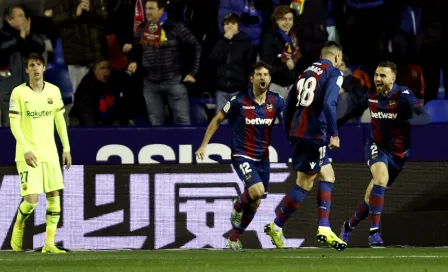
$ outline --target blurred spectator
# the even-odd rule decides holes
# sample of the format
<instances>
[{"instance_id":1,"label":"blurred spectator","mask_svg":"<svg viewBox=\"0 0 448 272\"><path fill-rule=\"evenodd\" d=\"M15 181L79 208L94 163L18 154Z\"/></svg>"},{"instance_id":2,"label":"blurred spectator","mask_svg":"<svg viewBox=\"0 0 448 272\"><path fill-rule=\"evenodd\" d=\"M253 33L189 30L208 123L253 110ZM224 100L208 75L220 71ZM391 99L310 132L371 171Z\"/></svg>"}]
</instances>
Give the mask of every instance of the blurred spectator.
<instances>
[{"instance_id":1,"label":"blurred spectator","mask_svg":"<svg viewBox=\"0 0 448 272\"><path fill-rule=\"evenodd\" d=\"M345 93L349 94L353 105L359 105L363 99L364 95L368 90L367 86L363 85L360 79L354 76L353 75L352 71L349 67L350 61L348 57L344 55L342 63L340 69L343 74L344 79L340 93Z\"/></svg>"},{"instance_id":2,"label":"blurred spectator","mask_svg":"<svg viewBox=\"0 0 448 272\"><path fill-rule=\"evenodd\" d=\"M292 5L293 9L301 13L296 19L293 29L299 40L299 45L302 57L298 62L296 68L299 74L307 68L314 62L319 60L321 50L328 40L327 23L327 18L329 13L328 6L328 0L298 0L299 5L296 4Z\"/></svg>"},{"instance_id":3,"label":"blurred spectator","mask_svg":"<svg viewBox=\"0 0 448 272\"><path fill-rule=\"evenodd\" d=\"M421 7L417 5L416 0L406 0L410 1L404 5L400 5L396 12L401 16L392 16L397 20L393 23L395 31L392 34L391 42L392 58L398 65L400 71L402 65L405 66L412 63L418 63L420 59L419 57L421 52L422 38L421 14L422 15Z\"/></svg>"},{"instance_id":4,"label":"blurred spectator","mask_svg":"<svg viewBox=\"0 0 448 272\"><path fill-rule=\"evenodd\" d=\"M334 41L340 43L339 36L336 25L336 18L335 9L333 9L333 0L328 0L328 13L326 23L326 28L328 35L328 41Z\"/></svg>"},{"instance_id":5,"label":"blurred spectator","mask_svg":"<svg viewBox=\"0 0 448 272\"><path fill-rule=\"evenodd\" d=\"M193 83L196 81L195 77L198 72L200 62L201 50L201 45L192 33L183 23L170 20L166 11L167 5L166 1L162 0L147 0L145 4L147 23L141 25L137 34L137 45L126 44L125 46L135 60L139 60L146 73L144 80L144 94L150 121L152 125L165 125L164 110L164 99L166 99L173 113L174 119L174 123L184 125L190 125L189 102L188 92L184 83ZM187 74L183 77L182 70L183 59L181 53L184 46L189 46L193 47L194 61Z\"/></svg>"},{"instance_id":6,"label":"blurred spectator","mask_svg":"<svg viewBox=\"0 0 448 272\"><path fill-rule=\"evenodd\" d=\"M132 43L134 38L134 19L136 11L143 12L143 9L137 9L143 1L141 0L130 0L126 1L116 0L108 0L108 14L105 32L107 36L108 48L109 49L108 53L112 64L112 68L126 70L128 66L128 59L124 51L124 45L127 44ZM144 20L144 18L139 18L139 20Z\"/></svg>"},{"instance_id":7,"label":"blurred spectator","mask_svg":"<svg viewBox=\"0 0 448 272\"><path fill-rule=\"evenodd\" d=\"M448 1L444 0L433 0L429 1L422 1L422 28L424 39L422 49L422 64L423 74L425 78L426 88L424 96L425 103L431 100L437 99L438 92L440 84L440 71L442 68L445 88L445 99L448 99L448 26L448 17L446 13L448 9Z\"/></svg>"},{"instance_id":8,"label":"blurred spectator","mask_svg":"<svg viewBox=\"0 0 448 272\"><path fill-rule=\"evenodd\" d=\"M106 60L97 62L83 78L80 83L75 93L74 107L69 115L78 119L81 126L109 125L118 124L124 125L128 123L127 109L136 105L126 105L125 99L132 90L129 90L130 86L130 76L122 72L111 69L111 63Z\"/></svg>"},{"instance_id":9,"label":"blurred spectator","mask_svg":"<svg viewBox=\"0 0 448 272\"><path fill-rule=\"evenodd\" d=\"M353 63L366 65L366 70L373 71L382 56L386 53L387 43L386 26L390 27L390 20L386 15L386 11L384 7L385 0L346 0L345 14L341 14L345 20L339 30L341 39L341 43L345 51Z\"/></svg>"},{"instance_id":10,"label":"blurred spectator","mask_svg":"<svg viewBox=\"0 0 448 272\"><path fill-rule=\"evenodd\" d=\"M353 76L352 71L349 67L350 63L348 56L344 55L342 63L339 69L343 73L344 79L342 87L340 90L338 98L337 112L338 118L344 116L347 112L355 107L360 104L364 97L364 95L367 91L367 87L363 86L361 80L358 78Z\"/></svg>"},{"instance_id":11,"label":"blurred spectator","mask_svg":"<svg viewBox=\"0 0 448 272\"><path fill-rule=\"evenodd\" d=\"M221 0L219 5L218 16L219 32L224 34L224 29L221 23L225 15L231 12L237 14L240 18L240 30L248 35L250 41L255 46L260 44L260 39L262 35L262 30L263 18L261 10L259 8L265 5L263 2L267 2L269 1L253 0L242 0L238 1L228 0Z\"/></svg>"},{"instance_id":12,"label":"blurred spectator","mask_svg":"<svg viewBox=\"0 0 448 272\"><path fill-rule=\"evenodd\" d=\"M216 94L216 112L220 111L230 98L239 92L247 89L251 65L255 61L255 57L253 53L252 46L245 33L239 31L239 17L234 13L229 13L223 17L224 35L215 46L210 56L210 60L217 70L216 79L217 83L216 84L217 89Z\"/></svg>"},{"instance_id":13,"label":"blurred spectator","mask_svg":"<svg viewBox=\"0 0 448 272\"><path fill-rule=\"evenodd\" d=\"M64 55L64 62L68 66L70 78L74 91L77 90L77 86L84 76L89 70L90 65L94 62L105 59L108 51L105 30L108 0L47 0L45 6L46 12L49 16L51 12L54 25L59 28Z\"/></svg>"},{"instance_id":14,"label":"blurred spectator","mask_svg":"<svg viewBox=\"0 0 448 272\"><path fill-rule=\"evenodd\" d=\"M9 126L9 119L8 115L9 107L9 101L12 90L17 86L28 80L25 71L24 57L28 56L31 53L43 53L45 49L44 37L31 32L31 20L25 16L25 13L21 5L17 5L6 8L4 12L4 17L3 26L0 32L0 117L0 126Z\"/></svg>"},{"instance_id":15,"label":"blurred spectator","mask_svg":"<svg viewBox=\"0 0 448 272\"><path fill-rule=\"evenodd\" d=\"M280 94L285 100L299 73L296 70L297 61L301 58L301 51L299 47L299 43L297 37L291 29L294 23L294 11L288 6L282 5L275 8L272 18L274 24L272 28L267 31L263 37L260 50L260 59L273 67L271 72L272 80L270 87L270 91Z\"/></svg>"}]
</instances>

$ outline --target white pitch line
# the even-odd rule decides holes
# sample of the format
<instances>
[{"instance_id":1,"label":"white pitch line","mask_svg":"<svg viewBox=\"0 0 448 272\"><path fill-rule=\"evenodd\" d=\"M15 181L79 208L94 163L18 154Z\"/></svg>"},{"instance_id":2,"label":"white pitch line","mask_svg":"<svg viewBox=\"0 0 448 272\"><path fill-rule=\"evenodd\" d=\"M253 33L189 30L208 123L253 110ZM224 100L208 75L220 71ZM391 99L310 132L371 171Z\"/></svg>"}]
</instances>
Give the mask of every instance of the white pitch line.
<instances>
[{"instance_id":1,"label":"white pitch line","mask_svg":"<svg viewBox=\"0 0 448 272\"><path fill-rule=\"evenodd\" d=\"M405 256L407 255L403 255L401 256L278 256L272 257L270 258L279 259L321 259L325 258L338 259L385 259L404 258L427 258L431 259L440 258L448 258L448 256L432 255L411 255Z\"/></svg>"}]
</instances>

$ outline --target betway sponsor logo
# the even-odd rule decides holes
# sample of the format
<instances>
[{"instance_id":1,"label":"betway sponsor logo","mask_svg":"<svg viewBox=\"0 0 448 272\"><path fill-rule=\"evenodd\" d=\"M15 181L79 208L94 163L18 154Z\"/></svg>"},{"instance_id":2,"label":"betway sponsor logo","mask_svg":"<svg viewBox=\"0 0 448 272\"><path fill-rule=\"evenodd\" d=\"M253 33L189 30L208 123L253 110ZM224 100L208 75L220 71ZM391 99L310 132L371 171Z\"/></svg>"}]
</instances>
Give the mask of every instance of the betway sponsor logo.
<instances>
[{"instance_id":1,"label":"betway sponsor logo","mask_svg":"<svg viewBox=\"0 0 448 272\"><path fill-rule=\"evenodd\" d=\"M27 116L35 118L46 117L51 116L53 115L53 111L27 111Z\"/></svg>"},{"instance_id":2,"label":"betway sponsor logo","mask_svg":"<svg viewBox=\"0 0 448 272\"><path fill-rule=\"evenodd\" d=\"M245 123L248 125L271 125L273 121L273 119L272 118L268 119L262 118L255 118L253 119L245 118Z\"/></svg>"},{"instance_id":3,"label":"betway sponsor logo","mask_svg":"<svg viewBox=\"0 0 448 272\"><path fill-rule=\"evenodd\" d=\"M371 116L372 118L381 119L391 119L393 120L397 118L397 113L390 113L378 112L376 113L371 111Z\"/></svg>"}]
</instances>

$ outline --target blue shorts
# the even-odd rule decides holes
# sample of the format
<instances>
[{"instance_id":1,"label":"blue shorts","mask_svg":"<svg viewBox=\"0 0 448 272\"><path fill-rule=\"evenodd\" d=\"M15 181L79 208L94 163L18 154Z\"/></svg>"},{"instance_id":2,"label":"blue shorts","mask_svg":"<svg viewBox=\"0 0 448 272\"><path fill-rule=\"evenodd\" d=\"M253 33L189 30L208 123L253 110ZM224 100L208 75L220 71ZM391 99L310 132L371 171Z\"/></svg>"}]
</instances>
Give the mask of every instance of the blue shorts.
<instances>
[{"instance_id":1,"label":"blue shorts","mask_svg":"<svg viewBox=\"0 0 448 272\"><path fill-rule=\"evenodd\" d=\"M292 162L294 170L300 172L312 174L315 174L320 172L322 166L329 164L330 162L327 152L327 146L325 140L309 139L305 139L292 137L291 142L293 152L292 157Z\"/></svg>"},{"instance_id":2,"label":"blue shorts","mask_svg":"<svg viewBox=\"0 0 448 272\"><path fill-rule=\"evenodd\" d=\"M402 170L405 164L407 158L401 158L394 155L390 153L388 153L377 147L375 143L370 143L368 142L365 147L365 158L369 167L371 167L374 163L381 162L385 163L385 164L388 169L389 180L387 184L387 188L391 186Z\"/></svg>"},{"instance_id":3,"label":"blue shorts","mask_svg":"<svg viewBox=\"0 0 448 272\"><path fill-rule=\"evenodd\" d=\"M242 157L236 156L232 156L232 165L239 177L242 181L246 189L250 188L253 185L262 182L264 186L265 192L261 199L263 199L267 197L269 181L270 173L270 165L269 160L264 160L256 161Z\"/></svg>"}]
</instances>

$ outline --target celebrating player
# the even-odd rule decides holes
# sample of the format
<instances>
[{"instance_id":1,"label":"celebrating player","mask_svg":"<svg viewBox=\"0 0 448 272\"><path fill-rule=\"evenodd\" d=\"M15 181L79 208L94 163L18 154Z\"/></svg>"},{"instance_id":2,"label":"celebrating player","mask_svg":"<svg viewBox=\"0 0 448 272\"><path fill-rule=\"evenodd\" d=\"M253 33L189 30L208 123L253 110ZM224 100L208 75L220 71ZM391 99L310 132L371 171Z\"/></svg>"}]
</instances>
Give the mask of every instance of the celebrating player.
<instances>
[{"instance_id":1,"label":"celebrating player","mask_svg":"<svg viewBox=\"0 0 448 272\"><path fill-rule=\"evenodd\" d=\"M14 89L11 95L9 110L10 126L17 143L15 159L21 183L20 187L21 195L24 199L19 208L11 239L11 246L14 251L21 251L24 232L25 222L37 205L39 194L45 192L47 196L46 231L46 240L41 253L65 253L65 251L58 248L54 245L54 240L61 209L59 191L64 188L60 163L54 135L54 128L55 124L63 146L63 162L67 169L71 166L71 157L66 125L64 118L64 106L59 88L43 80L43 75L45 68L43 56L36 54L31 54L26 60L26 71L29 76L29 82L20 85Z\"/></svg>"},{"instance_id":2,"label":"celebrating player","mask_svg":"<svg viewBox=\"0 0 448 272\"><path fill-rule=\"evenodd\" d=\"M242 245L239 239L254 217L261 199L266 197L269 183L270 166L269 161L269 149L271 138L271 131L276 117L281 120L284 103L282 97L267 90L271 80L270 71L271 67L263 62L258 62L253 67L253 71L250 80L253 86L247 91L242 92L236 96L232 97L217 115L213 119L209 125L200 148L195 153L201 161L204 157L206 147L221 122L227 118L233 127L232 140L232 165L245 186L245 190L239 198L233 202L233 207L231 218L233 228L227 241L227 246L234 250L242 250Z\"/></svg>"},{"instance_id":3,"label":"celebrating player","mask_svg":"<svg viewBox=\"0 0 448 272\"><path fill-rule=\"evenodd\" d=\"M374 76L374 82L377 88L367 93L363 102L351 112L338 120L338 126L352 118L360 115L369 107L371 118L371 134L365 147L365 158L370 169L372 179L368 185L364 199L357 207L352 217L343 224L339 237L347 243L353 229L369 215L370 233L368 240L370 246L382 246L384 243L379 232L380 219L384 204L384 196L386 189L390 187L401 171L407 158L410 145L410 130L412 125L423 125L429 123L430 119L420 102L407 87L398 86L395 82L397 71L397 67L393 62L386 61L379 63ZM418 115L413 119L413 112Z\"/></svg>"},{"instance_id":4,"label":"celebrating player","mask_svg":"<svg viewBox=\"0 0 448 272\"><path fill-rule=\"evenodd\" d=\"M318 214L319 218L318 225L317 240L323 242L340 251L345 249L346 243L334 234L330 228L329 217L332 187L336 179L326 151L326 143L327 131L330 136L329 149L339 148L339 142L336 119L336 109L339 90L343 82L342 74L338 69L342 61L342 49L340 45L334 42L328 42L321 51L321 60L314 63L301 74L296 85L289 93L284 114L284 122L293 150L292 161L294 169L297 173L296 184L285 196L280 210L277 214L275 221L265 226L265 232L270 236L272 241L277 248L283 248L284 244L282 240L283 233L282 229L288 219L300 206L306 196L313 186L315 178L319 175L320 179L318 193Z\"/></svg>"}]
</instances>

